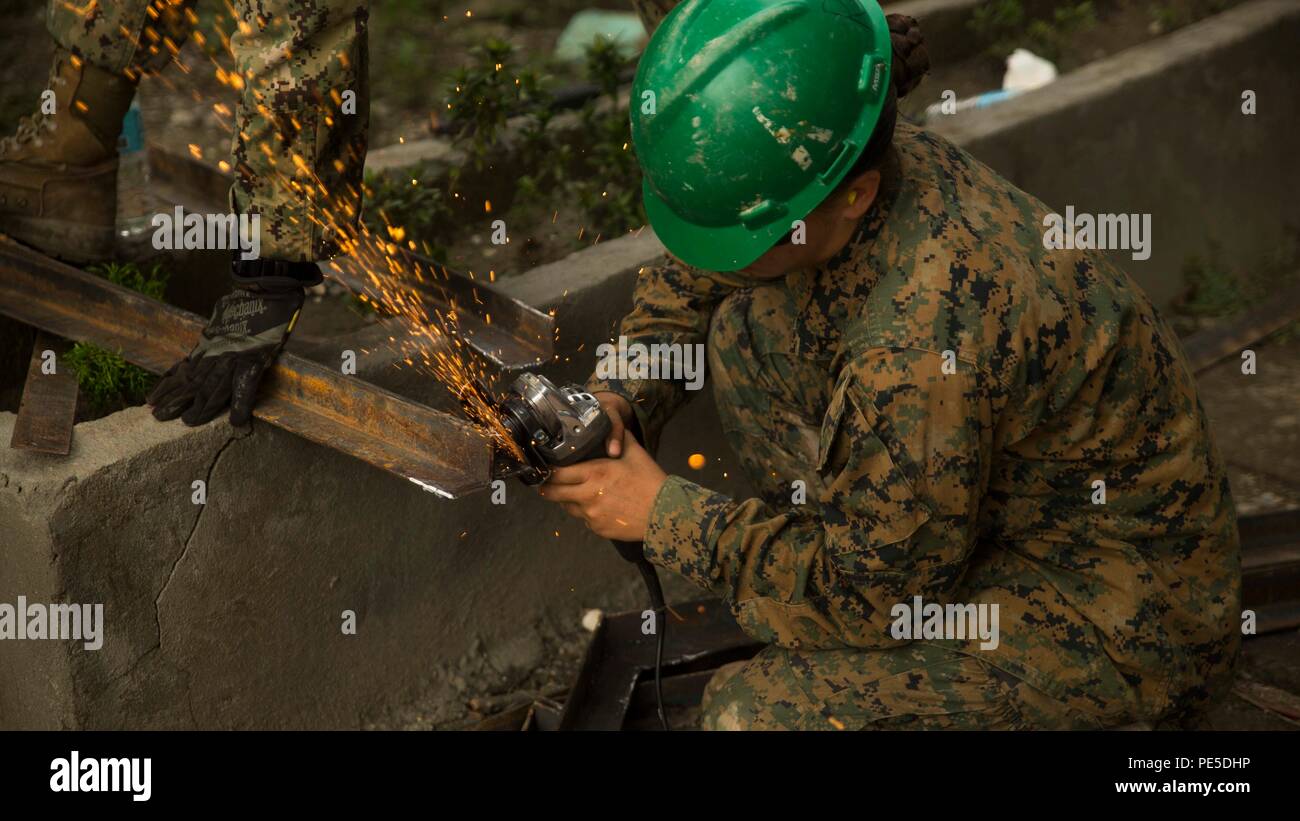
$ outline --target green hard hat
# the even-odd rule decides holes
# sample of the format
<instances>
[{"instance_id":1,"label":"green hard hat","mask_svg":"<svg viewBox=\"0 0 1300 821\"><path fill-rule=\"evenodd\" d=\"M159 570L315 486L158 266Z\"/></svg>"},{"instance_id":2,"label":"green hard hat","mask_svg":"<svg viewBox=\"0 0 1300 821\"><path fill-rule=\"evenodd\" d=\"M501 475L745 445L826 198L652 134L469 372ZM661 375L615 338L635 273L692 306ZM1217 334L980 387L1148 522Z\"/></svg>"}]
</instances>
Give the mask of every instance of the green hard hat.
<instances>
[{"instance_id":1,"label":"green hard hat","mask_svg":"<svg viewBox=\"0 0 1300 821\"><path fill-rule=\"evenodd\" d=\"M885 15L875 0L687 0L676 7L656 30L640 60L630 105L632 136L644 176L643 195L649 221L669 251L688 264L714 271L734 271L753 262L826 198L845 176L865 147L886 101L892 51Z\"/></svg>"}]
</instances>

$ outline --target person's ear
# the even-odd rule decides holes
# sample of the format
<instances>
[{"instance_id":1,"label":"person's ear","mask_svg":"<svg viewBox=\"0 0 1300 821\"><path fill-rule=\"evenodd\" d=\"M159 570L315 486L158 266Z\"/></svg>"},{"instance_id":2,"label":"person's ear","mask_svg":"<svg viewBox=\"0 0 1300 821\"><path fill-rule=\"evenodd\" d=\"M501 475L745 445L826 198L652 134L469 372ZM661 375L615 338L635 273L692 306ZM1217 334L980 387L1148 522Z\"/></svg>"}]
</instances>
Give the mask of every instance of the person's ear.
<instances>
[{"instance_id":1,"label":"person's ear","mask_svg":"<svg viewBox=\"0 0 1300 821\"><path fill-rule=\"evenodd\" d=\"M868 211L878 195L881 179L881 173L877 170L868 170L855 178L848 180L837 195L841 200L842 206L839 215L846 220L856 222Z\"/></svg>"}]
</instances>

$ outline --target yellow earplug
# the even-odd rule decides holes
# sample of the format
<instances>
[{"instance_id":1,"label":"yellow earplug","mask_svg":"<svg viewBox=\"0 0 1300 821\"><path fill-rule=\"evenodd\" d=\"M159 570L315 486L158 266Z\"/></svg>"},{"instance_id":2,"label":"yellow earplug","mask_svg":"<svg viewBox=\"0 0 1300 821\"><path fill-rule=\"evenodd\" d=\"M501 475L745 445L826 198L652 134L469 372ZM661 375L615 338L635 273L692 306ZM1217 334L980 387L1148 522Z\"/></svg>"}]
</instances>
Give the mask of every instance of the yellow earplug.
<instances>
[{"instance_id":1,"label":"yellow earplug","mask_svg":"<svg viewBox=\"0 0 1300 821\"><path fill-rule=\"evenodd\" d=\"M847 200L849 205L853 205L856 200L857 196L857 191L850 191L849 195Z\"/></svg>"}]
</instances>

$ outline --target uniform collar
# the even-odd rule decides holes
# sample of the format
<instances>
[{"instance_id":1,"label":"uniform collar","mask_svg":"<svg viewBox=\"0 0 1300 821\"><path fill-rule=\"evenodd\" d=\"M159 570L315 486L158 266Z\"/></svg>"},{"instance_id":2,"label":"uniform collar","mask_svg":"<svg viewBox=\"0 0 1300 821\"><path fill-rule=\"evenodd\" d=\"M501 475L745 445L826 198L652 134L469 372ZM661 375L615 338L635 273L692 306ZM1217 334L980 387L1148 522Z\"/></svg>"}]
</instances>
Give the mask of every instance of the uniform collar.
<instances>
[{"instance_id":1,"label":"uniform collar","mask_svg":"<svg viewBox=\"0 0 1300 821\"><path fill-rule=\"evenodd\" d=\"M891 145L882 168L882 183L876 201L863 217L850 240L836 256L816 268L795 272L786 277L786 286L791 289L800 316L791 354L817 359L833 359L837 354L841 335L847 323L858 317L860 308L883 269L878 238L889 222L900 191L903 176L899 152Z\"/></svg>"}]
</instances>

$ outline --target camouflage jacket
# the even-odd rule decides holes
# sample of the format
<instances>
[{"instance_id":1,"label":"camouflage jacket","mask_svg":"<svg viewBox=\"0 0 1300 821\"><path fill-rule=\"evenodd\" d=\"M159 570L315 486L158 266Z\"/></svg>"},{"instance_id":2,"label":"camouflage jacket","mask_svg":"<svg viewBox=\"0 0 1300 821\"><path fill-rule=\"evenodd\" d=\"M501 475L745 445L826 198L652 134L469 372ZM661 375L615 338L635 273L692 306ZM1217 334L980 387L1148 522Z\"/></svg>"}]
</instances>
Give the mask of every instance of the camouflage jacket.
<instances>
[{"instance_id":1,"label":"camouflage jacket","mask_svg":"<svg viewBox=\"0 0 1300 821\"><path fill-rule=\"evenodd\" d=\"M976 640L946 640L1090 713L1151 718L1198 708L1226 687L1240 644L1240 568L1235 513L1188 365L1174 334L1124 272L1095 252L1043 249L1044 217L1050 210L939 136L900 123L879 198L848 246L831 262L773 286L671 265L644 271L620 333L641 342L706 342L713 308L737 288L785 288L796 315L795 347L808 372L796 374L820 420L816 482L802 507L770 497L738 501L672 476L656 498L644 548L651 559L728 598L744 630L761 639L794 648L887 647L903 643L891 636L891 607L900 602L997 604L1001 642L982 652ZM592 382L591 388L626 395L651 442L685 394L673 381ZM727 361L727 352L710 351L710 362Z\"/></svg>"}]
</instances>

